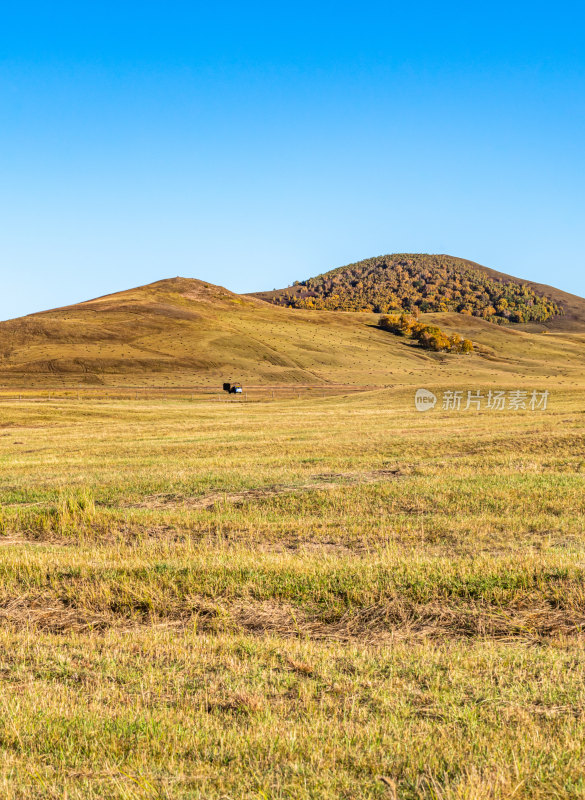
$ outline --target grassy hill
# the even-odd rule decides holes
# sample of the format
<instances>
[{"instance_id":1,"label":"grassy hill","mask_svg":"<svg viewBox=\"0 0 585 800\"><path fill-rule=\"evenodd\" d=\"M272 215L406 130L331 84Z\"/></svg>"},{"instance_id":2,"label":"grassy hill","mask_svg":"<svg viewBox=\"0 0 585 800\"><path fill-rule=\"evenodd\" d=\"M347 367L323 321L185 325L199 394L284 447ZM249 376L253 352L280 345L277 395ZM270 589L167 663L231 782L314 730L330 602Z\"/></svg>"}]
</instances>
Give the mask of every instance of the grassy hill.
<instances>
[{"instance_id":1,"label":"grassy hill","mask_svg":"<svg viewBox=\"0 0 585 800\"><path fill-rule=\"evenodd\" d=\"M454 312L421 314L421 319L474 340L472 355L432 353L377 327L378 314L283 308L193 280L176 279L0 324L0 648L0 799L155 800L399 798L403 800L571 800L583 796L585 505L583 501L585 328L576 316L573 329L501 324ZM386 385L366 391L284 392L257 402L195 402L176 393L87 393L84 402L64 391L59 402L33 402L4 386L217 384L229 377L261 383L337 382ZM414 388L434 390L551 389L547 409L473 409L415 411Z\"/></svg>"},{"instance_id":2,"label":"grassy hill","mask_svg":"<svg viewBox=\"0 0 585 800\"><path fill-rule=\"evenodd\" d=\"M369 259L332 270L284 289L258 293L254 296L279 305L298 308L386 313L395 310L430 312L456 312L479 317L502 324L558 321L559 317L566 317L569 328L572 321L585 319L585 301L553 288L518 279L466 260L446 255L408 254L392 254Z\"/></svg>"},{"instance_id":3,"label":"grassy hill","mask_svg":"<svg viewBox=\"0 0 585 800\"><path fill-rule=\"evenodd\" d=\"M473 340L477 350L472 356L460 356L422 352L412 344L378 329L376 313L300 310L277 306L255 297L236 295L223 288L191 279L174 278L71 306L0 323L0 386L42 387L47 386L220 386L225 379L261 385L330 384L378 385L440 381L445 374L454 379L476 378L513 380L518 375L563 377L582 374L585 366L585 326L579 322L580 305L576 302L573 330L555 329L554 325L497 326L481 318L452 312L420 315L449 333L458 333Z\"/></svg>"}]
</instances>

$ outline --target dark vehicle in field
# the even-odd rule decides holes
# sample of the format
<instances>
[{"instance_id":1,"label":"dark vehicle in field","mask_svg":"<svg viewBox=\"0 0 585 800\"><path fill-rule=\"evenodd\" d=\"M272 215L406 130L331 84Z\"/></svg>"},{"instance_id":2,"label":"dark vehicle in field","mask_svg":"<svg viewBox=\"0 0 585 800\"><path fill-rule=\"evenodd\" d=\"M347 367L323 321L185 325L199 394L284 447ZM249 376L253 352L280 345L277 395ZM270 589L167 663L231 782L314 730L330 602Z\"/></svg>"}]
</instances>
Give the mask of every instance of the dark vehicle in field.
<instances>
[{"instance_id":1,"label":"dark vehicle in field","mask_svg":"<svg viewBox=\"0 0 585 800\"><path fill-rule=\"evenodd\" d=\"M239 383L233 383L225 382L223 385L223 390L228 393L233 394L241 394L243 391L242 385Z\"/></svg>"}]
</instances>

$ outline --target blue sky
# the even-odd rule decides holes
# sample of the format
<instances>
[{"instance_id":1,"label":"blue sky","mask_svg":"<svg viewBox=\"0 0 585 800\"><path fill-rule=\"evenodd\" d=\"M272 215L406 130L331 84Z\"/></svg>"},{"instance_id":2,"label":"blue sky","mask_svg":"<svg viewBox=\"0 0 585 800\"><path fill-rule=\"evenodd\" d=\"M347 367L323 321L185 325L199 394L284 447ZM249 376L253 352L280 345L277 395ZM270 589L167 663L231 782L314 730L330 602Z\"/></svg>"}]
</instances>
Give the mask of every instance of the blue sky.
<instances>
[{"instance_id":1,"label":"blue sky","mask_svg":"<svg viewBox=\"0 0 585 800\"><path fill-rule=\"evenodd\" d=\"M0 319L8 318L179 275L202 278L241 292L280 287L343 264L387 252L431 252L458 255L503 271L585 295L585 11L582 3L363 2L359 3L159 2L7 2L0 9Z\"/></svg>"}]
</instances>

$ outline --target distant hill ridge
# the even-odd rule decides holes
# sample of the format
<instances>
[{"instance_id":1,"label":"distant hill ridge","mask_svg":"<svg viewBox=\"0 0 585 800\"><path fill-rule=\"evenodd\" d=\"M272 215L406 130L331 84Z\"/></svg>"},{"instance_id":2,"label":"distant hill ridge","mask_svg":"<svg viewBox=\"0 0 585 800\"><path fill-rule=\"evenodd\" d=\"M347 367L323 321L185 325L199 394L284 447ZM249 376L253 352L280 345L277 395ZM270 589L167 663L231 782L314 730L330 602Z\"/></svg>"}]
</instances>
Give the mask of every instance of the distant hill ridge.
<instances>
[{"instance_id":1,"label":"distant hill ridge","mask_svg":"<svg viewBox=\"0 0 585 800\"><path fill-rule=\"evenodd\" d=\"M526 308L539 310L539 298L547 298L564 311L543 323L496 325L471 313L421 313L420 322L439 329L451 338L456 334L471 340L475 349L468 359L441 352L426 352L406 338L390 336L378 327L375 314L307 310L278 306L278 291L255 297L235 294L222 287L191 278L172 278L65 307L0 322L0 387L84 386L207 386L221 389L224 381L238 381L247 385L330 384L380 385L426 381L444 374L467 382L470 374L493 382L497 376L528 374L545 378L564 372L585 375L585 300L553 288L525 283L459 259L452 259L466 269L452 279L464 288L468 280L472 291L488 286L485 276L497 282L498 292L509 281L515 284L511 299L525 299ZM352 271L349 296L365 296L369 279L360 281L360 266L369 263L374 271L392 273L393 267L376 265L380 258L332 272ZM431 271L411 298L433 299L428 276L440 273ZM284 292L303 299L309 290L307 282ZM411 263L401 267L404 287L412 284ZM393 257L407 262L418 257Z\"/></svg>"},{"instance_id":2,"label":"distant hill ridge","mask_svg":"<svg viewBox=\"0 0 585 800\"><path fill-rule=\"evenodd\" d=\"M411 254L402 253L375 257L337 268L307 280L295 283L291 288L254 294L254 296L276 304L296 308L341 311L365 311L384 313L395 311L456 312L480 317L500 324L530 322L545 322L565 312L562 301L554 297L555 290L511 277L466 260L447 255Z\"/></svg>"}]
</instances>

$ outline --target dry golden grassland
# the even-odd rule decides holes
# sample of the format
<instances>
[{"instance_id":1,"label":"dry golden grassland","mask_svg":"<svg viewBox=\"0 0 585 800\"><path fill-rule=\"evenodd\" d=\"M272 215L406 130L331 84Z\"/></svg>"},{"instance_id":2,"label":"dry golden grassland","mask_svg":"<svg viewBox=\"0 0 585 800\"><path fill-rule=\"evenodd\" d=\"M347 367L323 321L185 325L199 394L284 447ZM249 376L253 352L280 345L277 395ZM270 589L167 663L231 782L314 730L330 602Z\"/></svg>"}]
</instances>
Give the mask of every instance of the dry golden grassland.
<instances>
[{"instance_id":1,"label":"dry golden grassland","mask_svg":"<svg viewBox=\"0 0 585 800\"><path fill-rule=\"evenodd\" d=\"M180 400L22 402L5 400L0 405L0 796L3 800L137 798L283 800L371 798L449 800L581 798L585 796L585 492L585 424L582 388L551 387L547 411L414 412L413 389L374 391L322 398L233 403Z\"/></svg>"},{"instance_id":2,"label":"dry golden grassland","mask_svg":"<svg viewBox=\"0 0 585 800\"><path fill-rule=\"evenodd\" d=\"M479 318L455 313L423 314L420 320L473 340L475 352L470 356L424 352L417 345L378 328L378 314L296 310L279 307L194 280L172 279L73 306L0 323L0 385L17 395L56 389L72 391L115 388L129 390L135 387L205 387L207 391L217 391L224 381L239 381L248 386L320 386L326 391L331 384L376 385L416 385L432 380L445 381L447 376L468 384L471 379L513 381L518 373L539 380L556 380L569 388L585 374L585 310L576 321L568 314L557 318L549 325L499 326Z\"/></svg>"}]
</instances>

